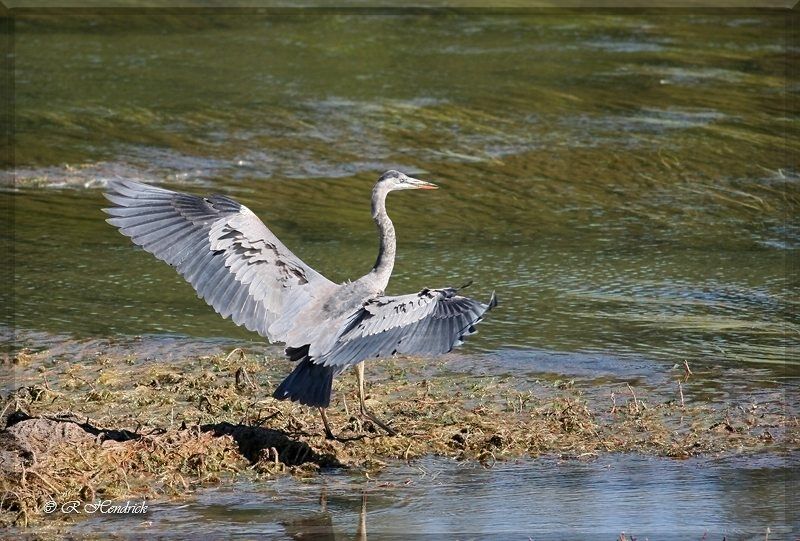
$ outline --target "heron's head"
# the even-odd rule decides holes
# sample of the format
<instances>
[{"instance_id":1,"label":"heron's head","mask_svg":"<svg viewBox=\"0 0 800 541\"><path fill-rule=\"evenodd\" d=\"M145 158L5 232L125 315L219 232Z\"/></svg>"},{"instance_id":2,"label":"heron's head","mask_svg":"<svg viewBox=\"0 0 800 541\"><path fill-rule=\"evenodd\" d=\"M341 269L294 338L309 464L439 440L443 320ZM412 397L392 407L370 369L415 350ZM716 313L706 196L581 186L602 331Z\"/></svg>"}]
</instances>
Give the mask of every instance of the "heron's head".
<instances>
[{"instance_id":1,"label":"heron's head","mask_svg":"<svg viewBox=\"0 0 800 541\"><path fill-rule=\"evenodd\" d=\"M389 170L380 177L376 186L381 186L387 191L415 189L436 189L439 187L432 183L410 177L401 172L394 170Z\"/></svg>"}]
</instances>

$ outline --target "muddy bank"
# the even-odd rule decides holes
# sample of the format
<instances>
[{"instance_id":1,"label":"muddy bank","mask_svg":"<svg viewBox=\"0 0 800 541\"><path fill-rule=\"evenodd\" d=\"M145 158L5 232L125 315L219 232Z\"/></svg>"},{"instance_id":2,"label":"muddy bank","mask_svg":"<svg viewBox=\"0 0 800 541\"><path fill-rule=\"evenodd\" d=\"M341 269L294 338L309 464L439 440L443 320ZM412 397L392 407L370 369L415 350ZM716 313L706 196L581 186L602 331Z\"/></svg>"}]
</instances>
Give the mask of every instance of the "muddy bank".
<instances>
[{"instance_id":1,"label":"muddy bank","mask_svg":"<svg viewBox=\"0 0 800 541\"><path fill-rule=\"evenodd\" d=\"M535 381L504 375L485 376L451 372L429 361L401 359L375 363L368 368L369 405L402 435L386 437L358 413L354 376L346 375L337 380L329 415L335 429L345 441L325 440L317 411L272 399L269 394L290 366L285 361L235 354L189 357L167 363L99 352L75 360L45 352L23 351L5 361L13 376L1 405L3 428L0 432L0 506L4 524L26 525L43 519L42 506L49 501L178 497L200 487L248 477L260 478L278 475L310 476L324 468L354 468L368 476L395 459L410 461L430 455L477 462L488 468L500 461L521 457L554 456L586 460L605 453L628 452L676 458L715 454L769 451L780 453L799 442L797 417L780 401L756 396L723 404L684 400L681 387L694 376L687 370L676 372L674 390L608 381L583 387L571 381Z\"/></svg>"}]
</instances>

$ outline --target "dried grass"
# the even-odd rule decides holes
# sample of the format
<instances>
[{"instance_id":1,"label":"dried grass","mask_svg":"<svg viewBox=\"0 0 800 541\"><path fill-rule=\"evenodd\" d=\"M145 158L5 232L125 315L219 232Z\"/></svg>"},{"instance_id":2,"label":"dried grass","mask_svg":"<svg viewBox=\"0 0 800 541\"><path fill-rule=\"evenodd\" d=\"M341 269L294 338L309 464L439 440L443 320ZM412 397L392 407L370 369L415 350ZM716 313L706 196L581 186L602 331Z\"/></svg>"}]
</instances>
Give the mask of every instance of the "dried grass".
<instances>
[{"instance_id":1,"label":"dried grass","mask_svg":"<svg viewBox=\"0 0 800 541\"><path fill-rule=\"evenodd\" d=\"M99 357L82 363L60 363L44 354L25 353L16 363L18 387L0 405L9 425L0 434L0 515L5 524L25 525L42 518L42 506L48 501L172 497L237 476L314 475L321 467L360 467L367 475L394 460L410 461L425 455L443 456L492 466L496 461L544 455L583 458L611 452L633 452L678 458L735 450L779 449L799 442L797 420L776 408L686 404L677 381L673 400L648 399L651 390L606 383L591 390L576 388L573 382L532 382L506 376L485 377L432 371L424 362L412 359L386 361L369 366L373 382L367 404L402 434L397 437L385 436L347 405L357 403L354 377L343 376L337 381L329 417L345 441L325 440L317 411L296 404L276 401L268 394L289 366L283 361L261 362L243 355L195 358L172 364L137 363L128 358Z\"/></svg>"}]
</instances>

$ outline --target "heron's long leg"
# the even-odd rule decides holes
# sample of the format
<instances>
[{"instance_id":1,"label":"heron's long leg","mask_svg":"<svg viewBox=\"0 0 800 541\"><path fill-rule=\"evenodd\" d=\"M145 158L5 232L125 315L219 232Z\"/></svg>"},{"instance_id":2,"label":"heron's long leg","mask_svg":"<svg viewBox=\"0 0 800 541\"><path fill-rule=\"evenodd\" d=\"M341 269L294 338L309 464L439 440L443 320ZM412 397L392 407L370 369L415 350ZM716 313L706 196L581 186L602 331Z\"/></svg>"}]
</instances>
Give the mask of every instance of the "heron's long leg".
<instances>
[{"instance_id":1,"label":"heron's long leg","mask_svg":"<svg viewBox=\"0 0 800 541\"><path fill-rule=\"evenodd\" d=\"M325 431L326 437L328 439L334 440L337 439L332 432L325 408L319 407L319 411L322 419Z\"/></svg>"},{"instance_id":2,"label":"heron's long leg","mask_svg":"<svg viewBox=\"0 0 800 541\"><path fill-rule=\"evenodd\" d=\"M361 413L373 421L377 425L384 430L390 435L395 436L399 434L396 431L390 427L367 408L365 401L364 374L364 363L362 362L355 365L358 381L359 398Z\"/></svg>"},{"instance_id":3,"label":"heron's long leg","mask_svg":"<svg viewBox=\"0 0 800 541\"><path fill-rule=\"evenodd\" d=\"M367 541L366 521L367 503L367 499L366 492L362 492L362 496L359 525L357 529L356 536L357 541Z\"/></svg>"}]
</instances>

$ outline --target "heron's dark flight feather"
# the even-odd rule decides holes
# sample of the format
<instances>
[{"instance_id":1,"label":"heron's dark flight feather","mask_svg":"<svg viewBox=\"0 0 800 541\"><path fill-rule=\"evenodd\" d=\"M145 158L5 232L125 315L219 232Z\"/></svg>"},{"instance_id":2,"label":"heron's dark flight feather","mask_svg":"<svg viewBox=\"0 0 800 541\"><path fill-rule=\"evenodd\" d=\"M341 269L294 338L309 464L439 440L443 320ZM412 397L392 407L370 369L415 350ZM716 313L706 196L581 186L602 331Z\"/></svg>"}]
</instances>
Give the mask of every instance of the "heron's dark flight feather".
<instances>
[{"instance_id":1,"label":"heron's dark flight feather","mask_svg":"<svg viewBox=\"0 0 800 541\"><path fill-rule=\"evenodd\" d=\"M366 358L387 357L395 354L426 355L436 355L448 352L467 336L475 332L474 327L497 302L494 293L488 304L458 295L455 288L424 290L420 293L401 296L379 296L369 300L360 310L353 315L330 351L313 360L317 363L336 366L350 366Z\"/></svg>"}]
</instances>

